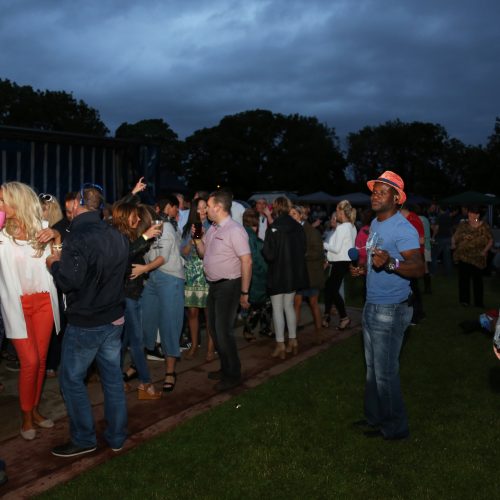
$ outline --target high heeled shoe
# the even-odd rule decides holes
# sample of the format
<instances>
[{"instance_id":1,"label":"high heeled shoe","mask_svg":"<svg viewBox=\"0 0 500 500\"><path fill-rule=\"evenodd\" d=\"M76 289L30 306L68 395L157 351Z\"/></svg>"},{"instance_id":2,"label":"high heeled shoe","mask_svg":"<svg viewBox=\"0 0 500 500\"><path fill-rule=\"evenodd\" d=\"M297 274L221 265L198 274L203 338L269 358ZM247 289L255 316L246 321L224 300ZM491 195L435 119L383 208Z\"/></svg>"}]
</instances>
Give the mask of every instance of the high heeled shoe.
<instances>
[{"instance_id":1,"label":"high heeled shoe","mask_svg":"<svg viewBox=\"0 0 500 500\"><path fill-rule=\"evenodd\" d=\"M339 324L337 328L339 330L343 330L347 329L350 325L351 323L351 319L348 317L344 317L346 318L342 318L339 322Z\"/></svg>"},{"instance_id":2,"label":"high heeled shoe","mask_svg":"<svg viewBox=\"0 0 500 500\"><path fill-rule=\"evenodd\" d=\"M330 319L331 321L330 315L326 314L323 317L322 323L322 327L324 328L328 328L330 324Z\"/></svg>"},{"instance_id":3,"label":"high heeled shoe","mask_svg":"<svg viewBox=\"0 0 500 500\"><path fill-rule=\"evenodd\" d=\"M140 384L137 389L138 400L157 400L161 398L162 394L160 391L156 391L152 383L145 384Z\"/></svg>"},{"instance_id":4,"label":"high heeled shoe","mask_svg":"<svg viewBox=\"0 0 500 500\"><path fill-rule=\"evenodd\" d=\"M176 372L167 372L164 377L173 377L174 381L172 382L167 382L165 378L165 380L163 384L163 392L171 392L174 390L176 383L177 379L177 375Z\"/></svg>"},{"instance_id":5,"label":"high heeled shoe","mask_svg":"<svg viewBox=\"0 0 500 500\"><path fill-rule=\"evenodd\" d=\"M129 382L134 379L138 377L138 372L135 366L136 365L130 365L130 367L124 372L123 373L123 381L125 382Z\"/></svg>"},{"instance_id":6,"label":"high heeled shoe","mask_svg":"<svg viewBox=\"0 0 500 500\"><path fill-rule=\"evenodd\" d=\"M296 338L294 339L290 339L286 348L286 353L290 353L294 356L298 354L298 342Z\"/></svg>"},{"instance_id":7,"label":"high heeled shoe","mask_svg":"<svg viewBox=\"0 0 500 500\"><path fill-rule=\"evenodd\" d=\"M277 342L276 345L275 349L271 355L272 358L279 358L283 360L286 358L286 352L285 343L283 342Z\"/></svg>"}]
</instances>

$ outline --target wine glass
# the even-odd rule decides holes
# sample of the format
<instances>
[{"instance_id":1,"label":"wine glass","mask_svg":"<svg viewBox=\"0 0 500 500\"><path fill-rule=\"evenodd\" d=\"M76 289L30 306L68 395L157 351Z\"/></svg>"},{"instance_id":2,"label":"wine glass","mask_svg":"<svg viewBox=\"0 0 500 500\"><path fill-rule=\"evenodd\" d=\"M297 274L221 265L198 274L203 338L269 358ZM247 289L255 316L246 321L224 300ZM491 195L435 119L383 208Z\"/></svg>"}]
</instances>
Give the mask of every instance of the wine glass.
<instances>
[{"instance_id":1,"label":"wine glass","mask_svg":"<svg viewBox=\"0 0 500 500\"><path fill-rule=\"evenodd\" d=\"M163 220L159 219L155 220L153 220L153 224L154 226L161 225L160 231L160 235L154 238L155 241L151 248L158 249L162 248L159 243L159 240L163 232Z\"/></svg>"}]
</instances>

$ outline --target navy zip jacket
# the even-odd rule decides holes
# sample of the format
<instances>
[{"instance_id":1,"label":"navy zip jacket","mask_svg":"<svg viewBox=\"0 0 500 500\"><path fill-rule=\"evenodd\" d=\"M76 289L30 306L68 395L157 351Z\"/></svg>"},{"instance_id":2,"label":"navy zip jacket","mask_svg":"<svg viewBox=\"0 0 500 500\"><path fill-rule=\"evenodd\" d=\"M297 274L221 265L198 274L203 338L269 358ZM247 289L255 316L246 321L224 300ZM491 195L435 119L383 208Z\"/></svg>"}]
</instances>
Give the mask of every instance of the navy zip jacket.
<instances>
[{"instance_id":1,"label":"navy zip jacket","mask_svg":"<svg viewBox=\"0 0 500 500\"><path fill-rule=\"evenodd\" d=\"M99 211L90 211L79 214L71 223L70 230L65 239L60 261L55 261L51 267L51 272L57 285L66 296L66 316L70 324L81 327L92 327L110 324L124 315L124 287L129 255L129 244L127 238L114 228L101 220Z\"/></svg>"}]
</instances>

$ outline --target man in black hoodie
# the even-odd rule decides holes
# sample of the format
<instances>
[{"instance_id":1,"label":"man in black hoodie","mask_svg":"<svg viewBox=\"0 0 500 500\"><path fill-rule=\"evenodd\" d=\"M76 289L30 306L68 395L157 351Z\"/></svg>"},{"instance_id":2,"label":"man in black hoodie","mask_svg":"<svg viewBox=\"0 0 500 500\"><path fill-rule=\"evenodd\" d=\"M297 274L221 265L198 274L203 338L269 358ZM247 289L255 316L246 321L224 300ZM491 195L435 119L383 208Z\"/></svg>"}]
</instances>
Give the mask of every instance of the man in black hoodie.
<instances>
[{"instance_id":1,"label":"man in black hoodie","mask_svg":"<svg viewBox=\"0 0 500 500\"><path fill-rule=\"evenodd\" d=\"M128 241L121 233L101 220L100 213L104 202L102 190L98 185L84 184L72 206L73 219L61 253L47 257L47 264L58 287L66 296L66 314L68 322L63 341L60 374L60 385L70 420L71 441L52 449L52 454L62 457L70 457L94 451L96 447L96 436L91 406L84 381L90 364L96 359L105 396L105 417L108 425L105 434L106 441L115 452L121 449L126 438L127 410L120 364L121 336L124 320L124 285L128 259Z\"/></svg>"}]
</instances>

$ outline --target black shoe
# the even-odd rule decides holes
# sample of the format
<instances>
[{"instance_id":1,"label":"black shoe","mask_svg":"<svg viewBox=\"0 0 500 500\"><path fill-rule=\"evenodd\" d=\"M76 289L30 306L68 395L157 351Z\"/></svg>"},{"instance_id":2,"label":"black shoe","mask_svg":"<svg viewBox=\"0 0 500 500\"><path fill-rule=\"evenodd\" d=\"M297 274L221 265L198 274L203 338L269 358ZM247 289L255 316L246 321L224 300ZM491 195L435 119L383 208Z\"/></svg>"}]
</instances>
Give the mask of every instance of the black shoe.
<instances>
[{"instance_id":1,"label":"black shoe","mask_svg":"<svg viewBox=\"0 0 500 500\"><path fill-rule=\"evenodd\" d=\"M20 362L16 359L8 361L7 362L5 365L5 369L8 371L13 372L19 372L20 370Z\"/></svg>"},{"instance_id":2,"label":"black shoe","mask_svg":"<svg viewBox=\"0 0 500 500\"><path fill-rule=\"evenodd\" d=\"M177 375L176 372L168 372L164 374L166 378L167 377L173 378L175 380L172 382L167 382L165 378L165 380L163 384L163 392L171 392L174 390L176 383L177 379Z\"/></svg>"},{"instance_id":3,"label":"black shoe","mask_svg":"<svg viewBox=\"0 0 500 500\"><path fill-rule=\"evenodd\" d=\"M159 361L163 361L165 358L160 345L156 345L154 349L152 350L145 349L147 359L150 360Z\"/></svg>"},{"instance_id":4,"label":"black shoe","mask_svg":"<svg viewBox=\"0 0 500 500\"><path fill-rule=\"evenodd\" d=\"M135 366L131 364L127 371L122 374L123 376L123 380L124 382L128 382L136 378L138 378L138 372ZM127 373L130 371L132 371L132 373Z\"/></svg>"},{"instance_id":5,"label":"black shoe","mask_svg":"<svg viewBox=\"0 0 500 500\"><path fill-rule=\"evenodd\" d=\"M70 442L64 443L66 444L54 447L51 451L52 454L59 457L72 457L92 452L96 450L96 446L86 447L81 447Z\"/></svg>"},{"instance_id":6,"label":"black shoe","mask_svg":"<svg viewBox=\"0 0 500 500\"><path fill-rule=\"evenodd\" d=\"M362 433L368 438L377 438L379 437L385 440L392 441L406 439L409 437L409 433L402 434L388 437L390 436L384 436L382 432L379 430L369 430Z\"/></svg>"},{"instance_id":7,"label":"black shoe","mask_svg":"<svg viewBox=\"0 0 500 500\"><path fill-rule=\"evenodd\" d=\"M212 380L221 380L222 378L222 371L220 370L216 370L218 371L214 371L208 372L208 378Z\"/></svg>"},{"instance_id":8,"label":"black shoe","mask_svg":"<svg viewBox=\"0 0 500 500\"><path fill-rule=\"evenodd\" d=\"M6 468L5 463L3 460L0 460L0 486L4 485L8 480L7 475L5 469Z\"/></svg>"},{"instance_id":9,"label":"black shoe","mask_svg":"<svg viewBox=\"0 0 500 500\"><path fill-rule=\"evenodd\" d=\"M241 384L241 379L234 380L230 380L226 379L227 380L220 380L214 387L215 390L220 392L229 390L236 387Z\"/></svg>"}]
</instances>

